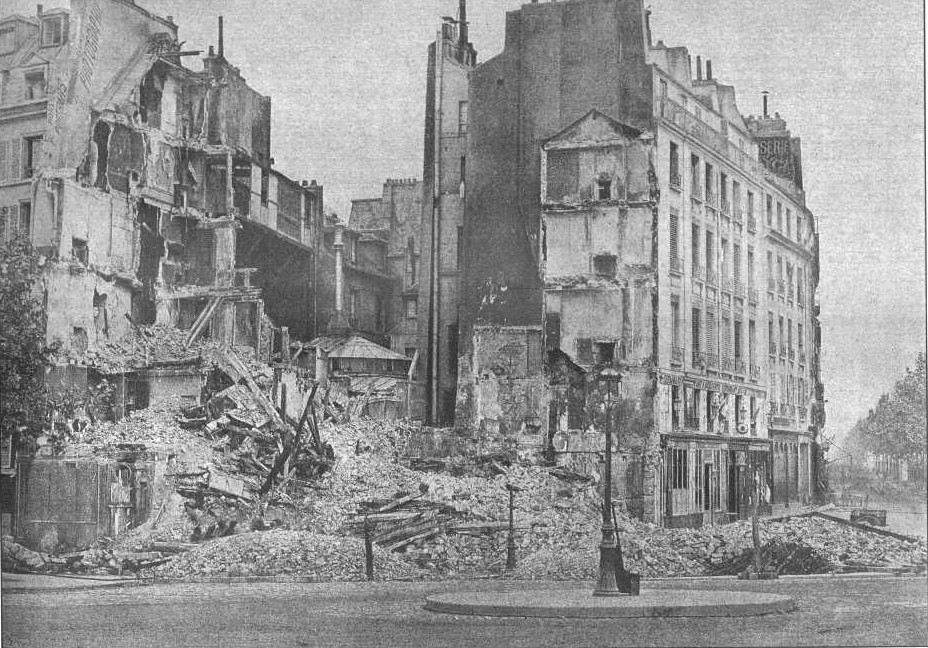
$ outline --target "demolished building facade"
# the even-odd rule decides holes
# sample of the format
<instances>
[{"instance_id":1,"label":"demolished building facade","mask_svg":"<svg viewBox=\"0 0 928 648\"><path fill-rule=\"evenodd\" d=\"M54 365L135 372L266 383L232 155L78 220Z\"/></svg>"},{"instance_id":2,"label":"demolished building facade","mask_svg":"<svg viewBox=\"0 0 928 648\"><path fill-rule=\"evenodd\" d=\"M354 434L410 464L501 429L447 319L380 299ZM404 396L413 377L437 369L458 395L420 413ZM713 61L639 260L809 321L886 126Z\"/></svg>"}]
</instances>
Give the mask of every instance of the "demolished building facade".
<instances>
[{"instance_id":1,"label":"demolished building facade","mask_svg":"<svg viewBox=\"0 0 928 648\"><path fill-rule=\"evenodd\" d=\"M815 218L805 205L799 144L778 117L742 118L733 89L714 80L708 61L705 79L698 56L695 69L686 48L652 45L648 14L640 0L534 3L508 13L504 52L477 67L469 76L468 191L464 215L464 274L456 426L498 445L571 458L575 452L595 452L603 442L595 412L603 406L599 376L605 367L623 372L616 490L627 509L641 518L673 526L710 524L746 515L755 480L770 488L774 505L810 501L815 489L815 443L823 422L823 392L817 363L821 341L817 316L818 238ZM770 282L764 291L759 278L766 258ZM530 358L517 364L503 361L507 356Z\"/></svg>"}]
</instances>

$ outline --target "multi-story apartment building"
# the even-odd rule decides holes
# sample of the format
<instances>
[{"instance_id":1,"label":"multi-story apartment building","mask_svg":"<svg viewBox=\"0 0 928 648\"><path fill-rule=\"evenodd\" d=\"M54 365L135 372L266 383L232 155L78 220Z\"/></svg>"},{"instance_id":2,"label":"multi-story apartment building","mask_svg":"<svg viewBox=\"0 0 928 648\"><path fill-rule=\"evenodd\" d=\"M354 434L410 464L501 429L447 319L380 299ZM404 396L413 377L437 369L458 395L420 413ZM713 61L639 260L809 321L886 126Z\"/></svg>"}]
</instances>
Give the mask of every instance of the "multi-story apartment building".
<instances>
[{"instance_id":1,"label":"multi-story apartment building","mask_svg":"<svg viewBox=\"0 0 928 648\"><path fill-rule=\"evenodd\" d=\"M322 239L322 186L290 180L275 170L270 152L270 99L252 90L224 55L221 17L217 52L211 46L198 72L182 64L202 52L183 50L172 18L155 16L130 0L73 1L71 11L39 9L35 17L13 15L0 19L0 216L4 241L15 232L27 235L46 256L47 341L60 343L64 355L84 361L87 353L118 339L135 324L161 323L188 329L203 315L207 333L233 345L269 352L274 329L287 325L293 335L307 339L316 333L316 250Z\"/></svg>"},{"instance_id":2,"label":"multi-story apartment building","mask_svg":"<svg viewBox=\"0 0 928 648\"><path fill-rule=\"evenodd\" d=\"M468 76L476 64L477 53L469 40L465 0L459 0L458 20L446 18L428 52L424 148L421 251L419 295L416 301L419 338L424 344L420 354L425 364L419 374L424 385L425 399L425 419L434 424L447 424L454 419L458 360L458 345L463 219L466 182L468 178L466 151L469 115L468 92ZM406 304L413 303L411 295Z\"/></svg>"},{"instance_id":3,"label":"multi-story apartment building","mask_svg":"<svg viewBox=\"0 0 928 648\"><path fill-rule=\"evenodd\" d=\"M769 486L774 504L807 500L811 496L813 443L820 424L821 385L816 365L820 339L813 301L818 278L816 225L803 195L799 146L778 118L742 118L733 88L719 83L697 57L695 68L686 49L651 43L648 15L640 0L533 3L507 15L506 49L471 73L468 157L470 167L464 227L466 257L458 424L480 432L487 443L509 443L525 450L598 451L602 436L591 432L603 391L599 381L603 368L618 367L623 376L615 493L634 514L670 525L698 525L745 515L755 482ZM766 286L768 257L783 267L769 292Z\"/></svg>"}]
</instances>

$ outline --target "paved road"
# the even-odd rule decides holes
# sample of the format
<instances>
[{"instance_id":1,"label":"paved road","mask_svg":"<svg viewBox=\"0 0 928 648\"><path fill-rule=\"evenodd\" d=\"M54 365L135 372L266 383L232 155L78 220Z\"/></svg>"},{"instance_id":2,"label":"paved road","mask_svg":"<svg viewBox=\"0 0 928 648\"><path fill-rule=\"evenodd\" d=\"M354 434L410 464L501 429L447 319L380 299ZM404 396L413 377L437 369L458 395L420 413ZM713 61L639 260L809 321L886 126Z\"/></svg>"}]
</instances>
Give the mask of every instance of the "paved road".
<instances>
[{"instance_id":1,"label":"paved road","mask_svg":"<svg viewBox=\"0 0 928 648\"><path fill-rule=\"evenodd\" d=\"M456 587L470 589L543 589L580 584L497 581L474 581L454 583L212 584L182 584L66 592L4 594L2 602L2 646L130 646L134 648L173 646L378 646L475 646L533 647L639 645L928 645L928 579L909 577L818 577L781 579L775 582L750 582L727 579L704 579L647 582L649 588L725 589L779 592L795 597L800 609L793 613L750 618L588 620L487 618L435 614L421 608L426 594Z\"/></svg>"}]
</instances>

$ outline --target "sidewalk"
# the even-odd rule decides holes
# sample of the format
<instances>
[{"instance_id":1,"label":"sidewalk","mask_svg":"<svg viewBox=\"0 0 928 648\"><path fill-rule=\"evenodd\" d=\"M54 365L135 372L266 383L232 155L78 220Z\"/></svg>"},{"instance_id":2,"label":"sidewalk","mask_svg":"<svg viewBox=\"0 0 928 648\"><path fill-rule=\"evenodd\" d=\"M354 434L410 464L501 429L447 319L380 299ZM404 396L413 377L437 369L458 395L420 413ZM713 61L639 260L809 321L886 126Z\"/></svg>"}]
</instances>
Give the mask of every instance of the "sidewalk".
<instances>
[{"instance_id":1,"label":"sidewalk","mask_svg":"<svg viewBox=\"0 0 928 648\"><path fill-rule=\"evenodd\" d=\"M5 593L13 593L47 591L72 591L90 589L135 586L144 584L147 582L133 577L108 576L104 575L96 576L20 574L3 572L0 576L0 592Z\"/></svg>"}]
</instances>

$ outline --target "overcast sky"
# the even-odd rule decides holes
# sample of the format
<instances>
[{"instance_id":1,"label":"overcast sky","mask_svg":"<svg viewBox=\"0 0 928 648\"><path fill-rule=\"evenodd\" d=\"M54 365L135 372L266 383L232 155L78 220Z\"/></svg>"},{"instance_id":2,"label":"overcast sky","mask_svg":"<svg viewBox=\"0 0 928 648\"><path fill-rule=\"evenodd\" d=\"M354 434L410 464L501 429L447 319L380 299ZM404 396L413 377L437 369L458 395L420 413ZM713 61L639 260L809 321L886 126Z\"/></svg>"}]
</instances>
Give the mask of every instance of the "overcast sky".
<instances>
[{"instance_id":1,"label":"overcast sky","mask_svg":"<svg viewBox=\"0 0 928 648\"><path fill-rule=\"evenodd\" d=\"M925 344L925 195L923 3L918 0L699 0L651 0L653 37L711 59L715 78L735 86L742 114L759 114L761 90L771 91L771 109L786 119L793 135L802 137L804 177L809 206L818 218L821 236L823 359L829 432L841 436L902 373ZM426 51L443 15L456 15L458 0L138 0L141 5L160 15L172 15L188 48L204 48L216 42L216 15L225 15L225 54L255 89L272 97L272 153L280 170L295 179L315 179L325 185L327 205L346 217L350 199L377 196L386 177L421 177ZM505 11L519 8L519 0L469 0L471 36L482 62L501 51ZM3 5L21 13L34 13L34 3L7 0Z\"/></svg>"}]
</instances>

